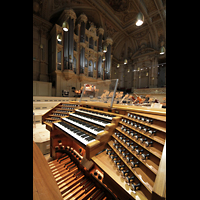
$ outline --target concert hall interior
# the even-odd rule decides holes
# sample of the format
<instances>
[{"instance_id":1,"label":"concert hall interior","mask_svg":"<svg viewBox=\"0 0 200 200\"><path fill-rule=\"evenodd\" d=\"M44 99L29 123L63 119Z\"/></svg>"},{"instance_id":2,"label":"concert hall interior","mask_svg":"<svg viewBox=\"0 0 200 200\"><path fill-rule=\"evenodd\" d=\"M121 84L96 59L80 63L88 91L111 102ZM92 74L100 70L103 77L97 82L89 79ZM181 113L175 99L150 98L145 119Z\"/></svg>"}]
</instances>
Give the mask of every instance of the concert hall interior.
<instances>
[{"instance_id":1,"label":"concert hall interior","mask_svg":"<svg viewBox=\"0 0 200 200\"><path fill-rule=\"evenodd\" d=\"M42 200L46 199L109 200L166 200L166 0L63 0L33 0L33 199Z\"/></svg>"}]
</instances>

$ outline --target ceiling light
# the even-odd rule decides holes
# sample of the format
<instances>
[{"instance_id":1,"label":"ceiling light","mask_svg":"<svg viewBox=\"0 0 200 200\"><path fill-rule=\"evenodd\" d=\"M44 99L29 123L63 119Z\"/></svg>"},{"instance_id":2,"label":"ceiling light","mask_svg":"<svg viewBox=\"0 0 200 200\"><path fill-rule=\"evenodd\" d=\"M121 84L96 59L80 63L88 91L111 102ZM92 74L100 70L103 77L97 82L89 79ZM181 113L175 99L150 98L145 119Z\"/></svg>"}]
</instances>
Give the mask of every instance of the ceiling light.
<instances>
[{"instance_id":1,"label":"ceiling light","mask_svg":"<svg viewBox=\"0 0 200 200\"><path fill-rule=\"evenodd\" d=\"M60 43L62 40L62 35L59 33L57 36L57 39Z\"/></svg>"},{"instance_id":2,"label":"ceiling light","mask_svg":"<svg viewBox=\"0 0 200 200\"><path fill-rule=\"evenodd\" d=\"M144 20L144 16L141 12L139 13L138 13L137 17L136 26L141 26L143 24Z\"/></svg>"},{"instance_id":3,"label":"ceiling light","mask_svg":"<svg viewBox=\"0 0 200 200\"><path fill-rule=\"evenodd\" d=\"M105 55L103 55L102 60L105 61Z\"/></svg>"},{"instance_id":4,"label":"ceiling light","mask_svg":"<svg viewBox=\"0 0 200 200\"><path fill-rule=\"evenodd\" d=\"M160 49L160 54L165 54L165 47L163 45Z\"/></svg>"},{"instance_id":5,"label":"ceiling light","mask_svg":"<svg viewBox=\"0 0 200 200\"><path fill-rule=\"evenodd\" d=\"M68 31L69 27L69 25L67 21L64 21L62 25L62 27L64 31Z\"/></svg>"},{"instance_id":6,"label":"ceiling light","mask_svg":"<svg viewBox=\"0 0 200 200\"><path fill-rule=\"evenodd\" d=\"M127 59L124 59L124 64L127 64L128 60L127 62Z\"/></svg>"},{"instance_id":7,"label":"ceiling light","mask_svg":"<svg viewBox=\"0 0 200 200\"><path fill-rule=\"evenodd\" d=\"M120 66L120 64L117 64L117 68L121 67Z\"/></svg>"},{"instance_id":8,"label":"ceiling light","mask_svg":"<svg viewBox=\"0 0 200 200\"><path fill-rule=\"evenodd\" d=\"M104 44L103 49L104 54L106 51L107 53L107 48Z\"/></svg>"}]
</instances>

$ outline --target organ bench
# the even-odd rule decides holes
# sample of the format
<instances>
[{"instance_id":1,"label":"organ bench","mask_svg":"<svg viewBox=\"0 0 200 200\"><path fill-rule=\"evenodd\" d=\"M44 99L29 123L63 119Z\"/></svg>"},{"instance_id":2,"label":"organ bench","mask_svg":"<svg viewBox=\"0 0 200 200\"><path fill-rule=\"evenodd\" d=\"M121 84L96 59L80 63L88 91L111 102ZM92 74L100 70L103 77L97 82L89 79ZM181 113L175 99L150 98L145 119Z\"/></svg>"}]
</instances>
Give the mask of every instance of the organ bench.
<instances>
[{"instance_id":1,"label":"organ bench","mask_svg":"<svg viewBox=\"0 0 200 200\"><path fill-rule=\"evenodd\" d=\"M129 106L113 104L112 108L107 103L83 102L77 102L73 101L67 104L65 103L60 103L43 115L42 122L50 132L50 155L54 160L48 163L63 198L64 199L142 199L157 200L166 199L166 113L165 109L145 108L138 106Z\"/></svg>"}]
</instances>

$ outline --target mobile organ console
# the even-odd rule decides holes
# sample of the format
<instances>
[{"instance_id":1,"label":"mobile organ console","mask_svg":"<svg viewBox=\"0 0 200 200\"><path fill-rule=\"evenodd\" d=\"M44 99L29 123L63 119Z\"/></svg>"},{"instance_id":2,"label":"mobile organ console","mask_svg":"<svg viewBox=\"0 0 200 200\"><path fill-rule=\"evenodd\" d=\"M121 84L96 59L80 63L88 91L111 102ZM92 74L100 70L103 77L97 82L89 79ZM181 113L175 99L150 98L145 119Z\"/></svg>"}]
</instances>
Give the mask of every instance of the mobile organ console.
<instances>
[{"instance_id":1,"label":"mobile organ console","mask_svg":"<svg viewBox=\"0 0 200 200\"><path fill-rule=\"evenodd\" d=\"M166 114L165 109L159 109L120 105L114 104L111 109L107 103L83 102L71 102L67 104L60 103L43 115L42 119L42 123L46 124L46 128L50 131L50 155L54 160L48 163L63 199L143 199L147 199L151 200L158 199L166 199L166 141Z\"/></svg>"}]
</instances>

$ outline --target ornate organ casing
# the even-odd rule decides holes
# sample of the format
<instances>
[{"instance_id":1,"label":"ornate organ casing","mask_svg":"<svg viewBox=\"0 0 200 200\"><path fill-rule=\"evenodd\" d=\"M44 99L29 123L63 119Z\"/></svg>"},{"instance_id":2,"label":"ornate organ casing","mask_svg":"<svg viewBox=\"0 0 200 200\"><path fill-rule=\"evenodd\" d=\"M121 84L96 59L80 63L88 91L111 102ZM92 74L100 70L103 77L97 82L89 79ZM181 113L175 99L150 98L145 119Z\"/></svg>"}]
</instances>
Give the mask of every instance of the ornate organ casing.
<instances>
[{"instance_id":1,"label":"ornate organ casing","mask_svg":"<svg viewBox=\"0 0 200 200\"><path fill-rule=\"evenodd\" d=\"M49 47L49 68L50 78L53 83L52 86L55 90L55 96L61 96L62 90L68 89L71 94L71 87L78 89L79 89L80 84L76 82L81 82L88 81L92 82L100 80L110 79L111 75L110 73L111 69L111 46L113 42L111 38L104 38L104 29L100 27L96 27L93 22L90 22L85 14L82 14L76 17L76 13L71 9L65 9L62 13L50 32ZM65 20L68 24L69 28L67 32L62 30L62 24ZM103 46L107 46L107 52L102 52ZM102 61L103 57L105 57L105 61ZM72 85L69 89L67 85ZM74 81L75 79L78 81Z\"/></svg>"}]
</instances>

